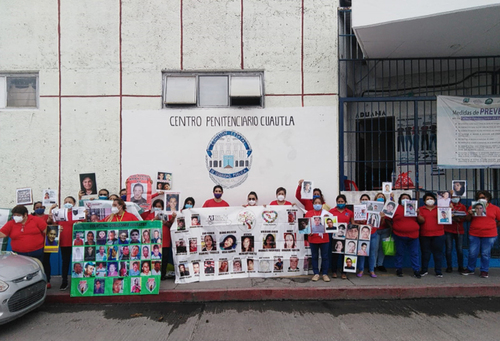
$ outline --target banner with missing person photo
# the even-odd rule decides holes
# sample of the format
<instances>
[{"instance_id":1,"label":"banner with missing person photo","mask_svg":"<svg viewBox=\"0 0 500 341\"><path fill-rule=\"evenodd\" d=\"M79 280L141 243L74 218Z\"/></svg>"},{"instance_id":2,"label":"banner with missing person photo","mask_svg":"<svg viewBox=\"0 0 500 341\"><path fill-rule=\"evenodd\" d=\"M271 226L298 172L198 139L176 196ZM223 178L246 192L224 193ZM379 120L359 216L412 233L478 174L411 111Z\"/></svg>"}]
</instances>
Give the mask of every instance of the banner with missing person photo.
<instances>
[{"instance_id":1,"label":"banner with missing person photo","mask_svg":"<svg viewBox=\"0 0 500 341\"><path fill-rule=\"evenodd\" d=\"M178 214L171 230L172 245L177 283L182 283L251 277L272 277L306 275L312 270L311 253L307 234L299 233L299 209L292 206L238 207L188 209ZM345 226L342 235L334 232L334 237L345 240ZM370 231L368 227L367 241L369 245ZM354 239L359 239L357 233ZM357 254L355 247L353 254ZM343 249L337 253L344 253Z\"/></svg>"},{"instance_id":2,"label":"banner with missing person photo","mask_svg":"<svg viewBox=\"0 0 500 341\"><path fill-rule=\"evenodd\" d=\"M162 254L162 221L134 221L132 222L85 223L75 224L73 231L71 280L71 297L129 295L141 295L158 294L160 285Z\"/></svg>"}]
</instances>

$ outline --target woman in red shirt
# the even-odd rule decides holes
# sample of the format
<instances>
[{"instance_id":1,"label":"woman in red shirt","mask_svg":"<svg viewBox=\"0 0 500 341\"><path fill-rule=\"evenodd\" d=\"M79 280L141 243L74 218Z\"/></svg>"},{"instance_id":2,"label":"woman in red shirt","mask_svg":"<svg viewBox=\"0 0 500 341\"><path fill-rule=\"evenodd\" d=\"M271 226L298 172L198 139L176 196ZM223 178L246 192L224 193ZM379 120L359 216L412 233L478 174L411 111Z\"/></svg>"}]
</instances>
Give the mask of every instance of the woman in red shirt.
<instances>
[{"instance_id":1,"label":"woman in red shirt","mask_svg":"<svg viewBox=\"0 0 500 341\"><path fill-rule=\"evenodd\" d=\"M325 233L311 233L308 237L308 243L309 241L312 257L312 264L314 275L312 278L312 281L318 281L320 277L319 272L319 252L321 252L321 256L322 262L321 266L322 272L322 277L325 282L331 281L327 274L329 267L329 249L330 239L329 234ZM306 218L309 218L317 216L324 217L322 216L328 215L328 212L322 209L323 204L323 200L318 196L313 197L313 210L308 211L305 215Z\"/></svg>"},{"instance_id":2,"label":"woman in red shirt","mask_svg":"<svg viewBox=\"0 0 500 341\"><path fill-rule=\"evenodd\" d=\"M276 196L277 200L272 201L269 205L292 205L292 203L288 201L286 201L286 189L283 187L279 187L276 191Z\"/></svg>"},{"instance_id":3,"label":"woman in red shirt","mask_svg":"<svg viewBox=\"0 0 500 341\"><path fill-rule=\"evenodd\" d=\"M303 204L305 210L308 211L313 209L313 200L311 199L303 199L301 196L301 191L302 183L305 181L302 179L300 180L299 181L298 186L296 190L296 199L300 201L299 202ZM325 201L322 192L319 188L314 188L313 191L313 196L319 196L322 198L323 202ZM323 209L327 210L328 212L331 208L325 202L323 205Z\"/></svg>"},{"instance_id":4,"label":"woman in red shirt","mask_svg":"<svg viewBox=\"0 0 500 341\"><path fill-rule=\"evenodd\" d=\"M72 219L72 209L76 203L76 198L69 196L65 198L63 203L64 207L68 209L68 221L60 221L56 223L60 226L59 237L59 244L61 252L62 262L62 281L60 289L62 292L68 288L68 274L71 261L72 250L73 234L73 228L74 224L78 222ZM52 210L58 206L54 204L49 210L48 224L53 224Z\"/></svg>"},{"instance_id":5,"label":"woman in red shirt","mask_svg":"<svg viewBox=\"0 0 500 341\"><path fill-rule=\"evenodd\" d=\"M39 259L41 263L43 259L43 252L45 237L47 223L45 221L32 215L29 215L26 207L22 205L17 205L12 210L12 220L9 220L0 230L0 238L10 237L11 245L13 251L21 255L27 256Z\"/></svg>"},{"instance_id":6,"label":"woman in red shirt","mask_svg":"<svg viewBox=\"0 0 500 341\"><path fill-rule=\"evenodd\" d=\"M404 202L411 199L409 194L404 193L400 195L398 202L399 204L394 214L392 219L393 235L395 243L396 251L395 259L396 273L398 277L403 277L402 265L405 251L409 251L413 272L414 270L414 277L421 278L420 272L419 255L419 225L416 220L416 217L404 217ZM387 215L385 219L389 219Z\"/></svg>"},{"instance_id":7,"label":"woman in red shirt","mask_svg":"<svg viewBox=\"0 0 500 341\"><path fill-rule=\"evenodd\" d=\"M475 270L479 250L481 249L481 257L480 278L488 278L489 264L491 249L498 235L497 231L500 221L500 207L491 204L492 195L487 191L478 191L475 196L475 199L486 206L486 216L473 216L473 212L472 207L469 207L465 220L471 222L469 230L469 249L468 266L462 273L462 275L466 275L473 274Z\"/></svg>"},{"instance_id":8,"label":"woman in red shirt","mask_svg":"<svg viewBox=\"0 0 500 341\"><path fill-rule=\"evenodd\" d=\"M329 211L332 215L337 217L338 224L344 223L346 226L350 223L354 223L354 215L352 211L346 208L347 200L345 195L341 194L336 197L336 207L335 207ZM340 257L343 265L343 256L337 253L333 253L332 260L332 277L337 279L337 272L339 260ZM343 279L347 279L346 273L342 270L341 277Z\"/></svg>"},{"instance_id":9,"label":"woman in red shirt","mask_svg":"<svg viewBox=\"0 0 500 341\"><path fill-rule=\"evenodd\" d=\"M135 215L128 212L126 212L126 206L125 202L121 199L115 199L113 202L112 210L112 214L106 217L99 222L111 222L132 221L138 221L138 219Z\"/></svg>"},{"instance_id":10,"label":"woman in red shirt","mask_svg":"<svg viewBox=\"0 0 500 341\"><path fill-rule=\"evenodd\" d=\"M463 266L463 240L464 230L463 223L465 219L465 216L453 216L452 220L452 224L448 224L444 225L445 235L446 257L447 267L446 272L451 274L452 270L452 260L453 242L455 242L455 247L457 255L458 267L458 272L462 272L466 269ZM460 201L460 196L452 196L451 205L453 212L467 212L467 208Z\"/></svg>"},{"instance_id":11,"label":"woman in red shirt","mask_svg":"<svg viewBox=\"0 0 500 341\"><path fill-rule=\"evenodd\" d=\"M420 243L422 259L420 275L424 276L428 274L428 266L431 255L433 256L435 265L435 273L436 277L443 277L442 270L443 249L445 244L444 225L438 223L438 210L436 204L436 198L434 194L430 193L425 193L423 197L424 206L420 207L418 211L417 221L420 223Z\"/></svg>"}]
</instances>

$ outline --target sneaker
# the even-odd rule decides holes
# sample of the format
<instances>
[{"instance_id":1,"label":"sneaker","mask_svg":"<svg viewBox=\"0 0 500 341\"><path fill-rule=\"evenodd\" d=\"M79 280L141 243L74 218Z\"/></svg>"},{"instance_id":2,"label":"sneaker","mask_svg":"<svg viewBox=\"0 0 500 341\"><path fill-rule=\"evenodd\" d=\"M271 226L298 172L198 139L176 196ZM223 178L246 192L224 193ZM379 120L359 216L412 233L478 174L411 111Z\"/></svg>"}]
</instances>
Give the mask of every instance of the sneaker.
<instances>
[{"instance_id":1,"label":"sneaker","mask_svg":"<svg viewBox=\"0 0 500 341\"><path fill-rule=\"evenodd\" d=\"M60 287L60 291L64 291L68 289L68 283L65 283L63 282Z\"/></svg>"},{"instance_id":2,"label":"sneaker","mask_svg":"<svg viewBox=\"0 0 500 341\"><path fill-rule=\"evenodd\" d=\"M343 274L342 272L341 277L343 280L347 280L348 278L346 274L344 272Z\"/></svg>"},{"instance_id":3,"label":"sneaker","mask_svg":"<svg viewBox=\"0 0 500 341\"><path fill-rule=\"evenodd\" d=\"M453 271L454 270L450 267L449 267L447 268L446 269L446 273L452 273Z\"/></svg>"},{"instance_id":4,"label":"sneaker","mask_svg":"<svg viewBox=\"0 0 500 341\"><path fill-rule=\"evenodd\" d=\"M324 282L330 282L330 277L329 279L328 275L323 275L323 277L322 277Z\"/></svg>"},{"instance_id":5,"label":"sneaker","mask_svg":"<svg viewBox=\"0 0 500 341\"><path fill-rule=\"evenodd\" d=\"M482 271L481 272L480 277L483 278L488 278L489 276L488 277L488 272Z\"/></svg>"},{"instance_id":6,"label":"sneaker","mask_svg":"<svg viewBox=\"0 0 500 341\"><path fill-rule=\"evenodd\" d=\"M51 284L49 281L46 285L47 289L51 289Z\"/></svg>"},{"instance_id":7,"label":"sneaker","mask_svg":"<svg viewBox=\"0 0 500 341\"><path fill-rule=\"evenodd\" d=\"M398 277L403 277L403 273L402 269L397 269L396 274Z\"/></svg>"},{"instance_id":8,"label":"sneaker","mask_svg":"<svg viewBox=\"0 0 500 341\"><path fill-rule=\"evenodd\" d=\"M377 269L379 271L383 272L387 272L387 270L383 265L381 266L377 266L376 270Z\"/></svg>"},{"instance_id":9,"label":"sneaker","mask_svg":"<svg viewBox=\"0 0 500 341\"><path fill-rule=\"evenodd\" d=\"M467 269L464 269L461 273L461 274L466 276L472 274L474 274L474 271L470 271L470 270L466 268Z\"/></svg>"},{"instance_id":10,"label":"sneaker","mask_svg":"<svg viewBox=\"0 0 500 341\"><path fill-rule=\"evenodd\" d=\"M441 273L436 273L435 277L436 276L438 278L443 278L443 274Z\"/></svg>"},{"instance_id":11,"label":"sneaker","mask_svg":"<svg viewBox=\"0 0 500 341\"><path fill-rule=\"evenodd\" d=\"M312 281L316 281L315 282L319 280L320 277L319 274L315 274L312 278Z\"/></svg>"},{"instance_id":12,"label":"sneaker","mask_svg":"<svg viewBox=\"0 0 500 341\"><path fill-rule=\"evenodd\" d=\"M422 276L421 272L417 271L414 271L414 276L412 276L418 279L420 279ZM426 272L425 274L427 274Z\"/></svg>"},{"instance_id":13,"label":"sneaker","mask_svg":"<svg viewBox=\"0 0 500 341\"><path fill-rule=\"evenodd\" d=\"M428 273L428 271L422 271L422 270L419 272L420 276L421 277L426 276Z\"/></svg>"}]
</instances>

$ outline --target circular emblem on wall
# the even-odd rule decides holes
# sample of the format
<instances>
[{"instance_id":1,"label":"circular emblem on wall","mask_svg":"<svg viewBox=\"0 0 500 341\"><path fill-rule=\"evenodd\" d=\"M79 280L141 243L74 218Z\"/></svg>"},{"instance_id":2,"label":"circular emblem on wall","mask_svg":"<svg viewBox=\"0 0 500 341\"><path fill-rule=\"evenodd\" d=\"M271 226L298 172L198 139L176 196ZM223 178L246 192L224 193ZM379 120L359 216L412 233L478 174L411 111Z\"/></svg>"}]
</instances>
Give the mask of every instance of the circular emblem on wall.
<instances>
[{"instance_id":1,"label":"circular emblem on wall","mask_svg":"<svg viewBox=\"0 0 500 341\"><path fill-rule=\"evenodd\" d=\"M214 183L218 184L225 188L231 188L236 187L243 183L247 178L252 164L252 150L250 144L244 136L237 132L233 131L221 131L214 136L208 144L206 151L206 164L210 177Z\"/></svg>"}]
</instances>

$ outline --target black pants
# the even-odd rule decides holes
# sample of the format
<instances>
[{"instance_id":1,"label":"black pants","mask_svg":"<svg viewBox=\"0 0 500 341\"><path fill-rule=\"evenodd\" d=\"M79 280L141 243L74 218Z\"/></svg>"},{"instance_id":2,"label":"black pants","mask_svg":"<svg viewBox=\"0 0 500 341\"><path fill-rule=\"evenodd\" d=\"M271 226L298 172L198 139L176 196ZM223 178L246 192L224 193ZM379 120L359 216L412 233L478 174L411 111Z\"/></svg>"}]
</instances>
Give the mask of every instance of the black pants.
<instances>
[{"instance_id":1,"label":"black pants","mask_svg":"<svg viewBox=\"0 0 500 341\"><path fill-rule=\"evenodd\" d=\"M50 259L51 253L44 253L42 262L47 279L47 282L50 283L51 275L51 268Z\"/></svg>"},{"instance_id":2,"label":"black pants","mask_svg":"<svg viewBox=\"0 0 500 341\"><path fill-rule=\"evenodd\" d=\"M71 262L72 249L71 245L70 247L60 247L61 251L62 259L62 284L67 284L68 282L68 274Z\"/></svg>"}]
</instances>

